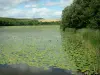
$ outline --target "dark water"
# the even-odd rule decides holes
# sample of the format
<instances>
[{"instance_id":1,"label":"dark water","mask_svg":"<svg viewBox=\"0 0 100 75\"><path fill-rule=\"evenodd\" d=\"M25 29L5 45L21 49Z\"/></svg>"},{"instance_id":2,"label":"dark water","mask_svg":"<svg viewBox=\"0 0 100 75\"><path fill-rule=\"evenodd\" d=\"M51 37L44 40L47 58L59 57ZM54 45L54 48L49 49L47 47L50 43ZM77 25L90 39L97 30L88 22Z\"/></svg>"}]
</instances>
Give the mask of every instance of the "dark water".
<instances>
[{"instance_id":1,"label":"dark water","mask_svg":"<svg viewBox=\"0 0 100 75\"><path fill-rule=\"evenodd\" d=\"M0 65L0 75L72 75L71 72L71 71L58 68L54 67L50 67L48 70L44 70L43 68L32 67L27 65L28 64L20 64L12 65L8 65L4 64L6 65Z\"/></svg>"}]
</instances>

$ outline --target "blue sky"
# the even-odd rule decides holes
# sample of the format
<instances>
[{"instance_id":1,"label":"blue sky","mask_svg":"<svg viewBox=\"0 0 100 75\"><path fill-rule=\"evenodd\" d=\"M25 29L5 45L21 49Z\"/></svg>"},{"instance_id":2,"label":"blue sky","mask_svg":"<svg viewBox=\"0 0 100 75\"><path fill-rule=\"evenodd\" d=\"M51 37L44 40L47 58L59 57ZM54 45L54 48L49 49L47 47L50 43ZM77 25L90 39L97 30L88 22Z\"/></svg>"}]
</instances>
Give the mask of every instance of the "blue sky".
<instances>
[{"instance_id":1,"label":"blue sky","mask_svg":"<svg viewBox=\"0 0 100 75\"><path fill-rule=\"evenodd\" d=\"M38 18L53 19L59 19L61 18L62 10L63 10L65 6L69 6L73 1L74 0L0 0L0 17L6 17L21 18Z\"/></svg>"}]
</instances>

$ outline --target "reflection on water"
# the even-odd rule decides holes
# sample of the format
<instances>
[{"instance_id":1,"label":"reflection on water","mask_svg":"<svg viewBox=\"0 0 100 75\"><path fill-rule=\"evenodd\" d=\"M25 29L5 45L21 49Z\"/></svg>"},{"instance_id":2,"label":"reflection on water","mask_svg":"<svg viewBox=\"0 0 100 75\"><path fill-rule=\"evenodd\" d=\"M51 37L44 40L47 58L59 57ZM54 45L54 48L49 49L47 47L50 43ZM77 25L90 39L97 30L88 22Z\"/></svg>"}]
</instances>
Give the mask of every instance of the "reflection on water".
<instances>
[{"instance_id":1,"label":"reflection on water","mask_svg":"<svg viewBox=\"0 0 100 75\"><path fill-rule=\"evenodd\" d=\"M44 70L44 68L40 68L28 66L27 64L18 64L14 65L0 65L0 75L72 75L71 72L71 71L66 70L58 68L52 67L51 66L48 70Z\"/></svg>"}]
</instances>

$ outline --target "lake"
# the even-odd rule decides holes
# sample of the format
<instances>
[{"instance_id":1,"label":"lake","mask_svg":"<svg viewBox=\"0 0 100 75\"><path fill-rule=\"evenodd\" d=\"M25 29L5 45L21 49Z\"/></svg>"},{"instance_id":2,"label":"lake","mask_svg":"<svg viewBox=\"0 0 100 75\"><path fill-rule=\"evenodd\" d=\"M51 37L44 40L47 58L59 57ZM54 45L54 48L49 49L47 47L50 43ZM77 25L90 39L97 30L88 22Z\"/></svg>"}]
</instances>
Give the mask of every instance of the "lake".
<instances>
[{"instance_id":1,"label":"lake","mask_svg":"<svg viewBox=\"0 0 100 75\"><path fill-rule=\"evenodd\" d=\"M51 66L56 66L63 69L66 69L66 64L67 60L63 57L65 57L64 55L64 51L62 51L62 46L61 37L60 33L59 26L37 26L29 27L31 26L23 27L25 26L21 27L14 26L12 27L1 27L0 30L0 57L1 61L0 59L0 64L10 64L8 65L15 64L19 64L21 63L29 65L29 66L42 67L46 69L47 69Z\"/></svg>"},{"instance_id":2,"label":"lake","mask_svg":"<svg viewBox=\"0 0 100 75\"><path fill-rule=\"evenodd\" d=\"M72 75L72 70L73 72L79 70L83 69L82 70L83 72L85 71L92 70L90 69L91 67L94 73L94 69L96 71L98 70L96 69L98 65L97 66L97 61L93 61L97 58L93 58L96 56L95 51L91 51L94 53L92 54L90 53L92 52L87 50L89 49L84 46L86 45L81 45L81 41L83 42L82 39L80 40L74 38L80 38L77 34L77 37L75 33L75 36L74 33L67 33L61 32L60 27L57 25L51 26L47 25L49 26L18 26L0 27L0 62L1 66L5 66L5 65L11 68L11 70L13 70L12 68L14 68L16 72L16 68L18 69L25 70L25 72L28 68L28 72L30 70L32 70L33 73L34 69L37 73L36 69L37 70L41 72L42 70L43 74L42 73L40 74L45 75L44 72L45 70L47 75L47 72L48 74L49 75L54 75L50 73L54 72L53 71L54 69L57 70L57 73L53 73L55 74L59 73L59 75L66 75ZM1 67L2 72L5 71L9 71L5 69L2 70L3 67ZM62 71L62 70L65 72L62 72L61 73L58 71ZM79 46L74 46L78 44L80 44ZM73 48L75 47L79 48L77 49ZM87 55L87 52L91 54ZM25 73L19 73L20 75ZM69 34L67 35L65 37L65 34ZM80 75L82 74L78 74L76 75ZM48 71L49 71L51 72L48 73ZM32 69L29 68L33 67L32 68ZM77 41L78 43L75 42ZM92 57L93 59L90 58ZM69 36L70 34L71 36ZM70 37L74 37L72 38ZM95 63L96 65L94 65ZM34 68L35 66L35 70ZM75 40L72 40L73 39ZM92 63L94 64L91 64ZM87 64L89 65L86 65ZM52 69L52 72L51 71Z\"/></svg>"}]
</instances>

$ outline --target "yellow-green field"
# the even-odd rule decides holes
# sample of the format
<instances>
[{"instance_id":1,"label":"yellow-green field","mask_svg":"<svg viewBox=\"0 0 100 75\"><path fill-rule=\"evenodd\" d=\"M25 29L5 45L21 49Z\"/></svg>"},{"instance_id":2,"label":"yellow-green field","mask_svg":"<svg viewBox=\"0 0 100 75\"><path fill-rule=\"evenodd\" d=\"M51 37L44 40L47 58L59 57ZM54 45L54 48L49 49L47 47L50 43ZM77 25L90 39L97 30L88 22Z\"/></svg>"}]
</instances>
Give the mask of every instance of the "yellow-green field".
<instances>
[{"instance_id":1,"label":"yellow-green field","mask_svg":"<svg viewBox=\"0 0 100 75\"><path fill-rule=\"evenodd\" d=\"M38 21L42 22L56 22L61 20L59 19L42 19Z\"/></svg>"}]
</instances>

